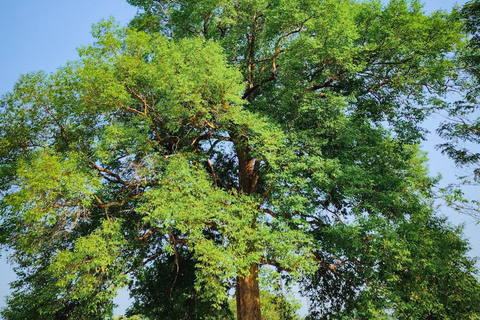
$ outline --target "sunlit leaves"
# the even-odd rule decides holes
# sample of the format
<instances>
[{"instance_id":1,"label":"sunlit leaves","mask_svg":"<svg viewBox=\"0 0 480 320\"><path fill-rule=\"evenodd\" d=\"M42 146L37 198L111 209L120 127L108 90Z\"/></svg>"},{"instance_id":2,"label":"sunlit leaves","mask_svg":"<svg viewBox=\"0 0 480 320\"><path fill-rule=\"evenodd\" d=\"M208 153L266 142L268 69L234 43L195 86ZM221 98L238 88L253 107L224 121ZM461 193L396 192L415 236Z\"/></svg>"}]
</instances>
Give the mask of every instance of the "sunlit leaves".
<instances>
[{"instance_id":1,"label":"sunlit leaves","mask_svg":"<svg viewBox=\"0 0 480 320\"><path fill-rule=\"evenodd\" d=\"M429 228L434 221L430 199L433 180L427 176L423 156L417 145L424 133L418 125L431 111L426 104L440 105L449 80L456 77L456 62L449 53L464 43L458 22L445 12L426 16L417 1L396 0L384 5L377 1L271 1L189 0L180 2L162 1L129 1L144 9L131 24L138 30L120 28L112 21L103 21L94 27L95 44L79 49L80 58L49 76L36 72L23 77L14 91L2 99L0 142L3 229L11 233L2 239L15 250L14 260L22 263L21 270L33 267L30 276L18 290L31 284L36 289L40 279L49 278L49 293L42 301L62 301L62 306L72 306L76 316L85 310L109 317L115 290L128 282L127 273L136 278L131 286L136 302L132 311L154 317L213 318L224 313L209 310L224 308L231 290L244 276L258 284L256 266L269 266L269 286L281 278L303 280L324 316L343 312L346 317L380 318L394 312L399 315L423 315L447 300L424 286L434 276L453 271L470 280L474 272L465 261L451 269L427 260L442 244L461 243L456 237L437 237L435 232L452 234L446 225ZM173 292L183 296L178 300L196 304L183 312L177 303L170 311L154 303L173 303ZM466 249L460 245L455 251L447 251L454 259L464 257ZM473 302L468 310L474 314L478 308ZM12 300L12 306L21 306L20 298ZM148 286L151 276L158 287ZM475 290L458 294L475 296ZM267 298L277 304L286 301ZM426 250L415 247L420 241ZM37 290L24 295L37 296Z\"/></svg>"},{"instance_id":2,"label":"sunlit leaves","mask_svg":"<svg viewBox=\"0 0 480 320\"><path fill-rule=\"evenodd\" d=\"M93 233L78 240L75 244L73 249L59 252L50 266L49 271L56 276L59 280L57 284L61 289L64 295L63 298L72 300L93 299L92 306L101 305L101 301L108 301L116 295L117 288L125 285L127 278L125 272L125 263L118 255L120 251L124 249L126 242L121 232L121 221L116 221L104 220L101 226Z\"/></svg>"}]
</instances>

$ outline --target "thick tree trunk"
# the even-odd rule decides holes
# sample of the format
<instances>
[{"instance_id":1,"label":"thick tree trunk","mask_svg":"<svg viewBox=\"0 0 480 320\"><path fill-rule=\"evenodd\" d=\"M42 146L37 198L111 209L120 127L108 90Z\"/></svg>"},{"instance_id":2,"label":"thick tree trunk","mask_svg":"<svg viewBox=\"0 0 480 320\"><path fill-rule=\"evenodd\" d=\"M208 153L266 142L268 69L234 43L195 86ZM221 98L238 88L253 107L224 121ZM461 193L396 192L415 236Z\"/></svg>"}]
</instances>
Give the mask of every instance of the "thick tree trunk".
<instances>
[{"instance_id":1,"label":"thick tree trunk","mask_svg":"<svg viewBox=\"0 0 480 320\"><path fill-rule=\"evenodd\" d=\"M257 189L259 177L258 170L258 162L253 158L248 157L246 152L243 150L238 150L237 155L239 162L239 188L243 193L250 194L255 193Z\"/></svg>"},{"instance_id":2,"label":"thick tree trunk","mask_svg":"<svg viewBox=\"0 0 480 320\"><path fill-rule=\"evenodd\" d=\"M260 299L260 295L258 277L258 264L253 264L250 268L250 274L247 276L237 277L236 290L237 314L237 320L261 320Z\"/></svg>"},{"instance_id":3,"label":"thick tree trunk","mask_svg":"<svg viewBox=\"0 0 480 320\"><path fill-rule=\"evenodd\" d=\"M252 264L248 273L246 276L238 276L236 283L237 320L261 320L260 299L260 295L258 277L258 264ZM242 193L249 194L256 193L259 179L259 163L256 162L254 158L249 157L247 152L241 149L236 151L239 162L239 189ZM256 218L251 222L254 226L256 223Z\"/></svg>"}]
</instances>

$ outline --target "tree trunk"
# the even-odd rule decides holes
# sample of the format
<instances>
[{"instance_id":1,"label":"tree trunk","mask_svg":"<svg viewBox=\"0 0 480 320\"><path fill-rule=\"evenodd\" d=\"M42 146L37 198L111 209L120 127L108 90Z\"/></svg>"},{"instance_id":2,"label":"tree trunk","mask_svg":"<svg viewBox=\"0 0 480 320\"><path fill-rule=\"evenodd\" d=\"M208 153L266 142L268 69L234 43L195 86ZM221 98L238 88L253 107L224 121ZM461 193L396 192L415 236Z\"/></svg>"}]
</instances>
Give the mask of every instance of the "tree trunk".
<instances>
[{"instance_id":1,"label":"tree trunk","mask_svg":"<svg viewBox=\"0 0 480 320\"><path fill-rule=\"evenodd\" d=\"M243 150L238 150L237 155L239 162L239 190L246 194L251 194L256 192L258 184L259 179L259 175L258 170L259 163L253 158L248 157L246 152Z\"/></svg>"},{"instance_id":2,"label":"tree trunk","mask_svg":"<svg viewBox=\"0 0 480 320\"><path fill-rule=\"evenodd\" d=\"M258 264L254 263L250 267L249 273L245 276L238 276L236 283L237 320L261 320L260 299L260 295L258 277ZM239 162L239 189L242 193L249 194L256 193L259 179L259 163L253 158L248 156L248 152L244 150L240 149L236 151ZM253 227L256 223L256 219L255 218L252 222Z\"/></svg>"},{"instance_id":3,"label":"tree trunk","mask_svg":"<svg viewBox=\"0 0 480 320\"><path fill-rule=\"evenodd\" d=\"M260 295L258 277L258 264L253 264L250 268L250 272L248 276L241 276L237 277L236 290L237 314L237 320L261 320L260 299Z\"/></svg>"}]
</instances>

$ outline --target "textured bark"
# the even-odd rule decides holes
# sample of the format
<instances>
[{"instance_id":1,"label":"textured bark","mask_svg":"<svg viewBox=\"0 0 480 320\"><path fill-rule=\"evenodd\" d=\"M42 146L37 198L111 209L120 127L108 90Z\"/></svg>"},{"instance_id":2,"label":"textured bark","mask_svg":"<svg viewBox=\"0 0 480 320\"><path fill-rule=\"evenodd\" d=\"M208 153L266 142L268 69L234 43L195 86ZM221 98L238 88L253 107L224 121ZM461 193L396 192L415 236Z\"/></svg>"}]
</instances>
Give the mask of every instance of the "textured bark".
<instances>
[{"instance_id":1,"label":"textured bark","mask_svg":"<svg viewBox=\"0 0 480 320\"><path fill-rule=\"evenodd\" d=\"M256 192L257 188L259 175L258 174L258 164L254 158L250 158L244 150L238 150L237 155L239 162L239 188L243 193L250 194Z\"/></svg>"},{"instance_id":2,"label":"textured bark","mask_svg":"<svg viewBox=\"0 0 480 320\"><path fill-rule=\"evenodd\" d=\"M248 275L244 276L238 276L236 284L237 319L238 320L261 320L260 299L260 295L258 277L258 264L251 264ZM242 193L249 194L256 193L259 179L259 163L253 158L248 156L248 152L241 149L236 151L239 162L239 189ZM253 219L252 225L256 225L256 219Z\"/></svg>"},{"instance_id":3,"label":"textured bark","mask_svg":"<svg viewBox=\"0 0 480 320\"><path fill-rule=\"evenodd\" d=\"M237 307L237 320L261 320L260 299L260 295L258 277L258 264L253 264L250 268L250 274L247 276L241 276L237 277L236 297Z\"/></svg>"}]
</instances>

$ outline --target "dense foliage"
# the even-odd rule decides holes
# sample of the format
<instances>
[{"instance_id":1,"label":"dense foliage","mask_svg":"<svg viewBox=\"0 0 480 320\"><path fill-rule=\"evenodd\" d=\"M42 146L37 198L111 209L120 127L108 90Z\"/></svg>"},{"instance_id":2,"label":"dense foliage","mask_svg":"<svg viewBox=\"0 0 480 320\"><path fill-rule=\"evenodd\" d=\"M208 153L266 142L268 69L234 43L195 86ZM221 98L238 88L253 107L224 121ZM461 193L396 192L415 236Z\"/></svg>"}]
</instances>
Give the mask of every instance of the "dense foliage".
<instances>
[{"instance_id":1,"label":"dense foliage","mask_svg":"<svg viewBox=\"0 0 480 320\"><path fill-rule=\"evenodd\" d=\"M419 145L424 132L419 124L443 101L460 63L451 53L463 50L465 41L457 15L440 12L426 15L417 1L394 0L385 6L377 1L289 0L200 0L192 1L130 0L141 9L128 30L106 20L94 27L95 43L80 49L80 58L50 75L38 72L22 76L12 92L2 96L0 137L1 241L12 250L19 278L3 315L5 319L103 319L112 317L112 300L118 289L129 285L134 303L128 314L156 319L231 319L228 297L235 291L237 320L261 320L261 298L265 317L279 317L267 305L281 305L286 311L280 315L294 319L295 306L278 294L278 299L261 292L259 279L297 281L311 300L309 317L317 319L463 319L480 317L480 289L473 261L466 257L468 246L456 230L434 214L431 190L436 181L429 177Z\"/></svg>"}]
</instances>

